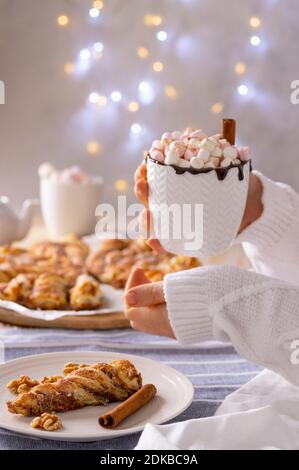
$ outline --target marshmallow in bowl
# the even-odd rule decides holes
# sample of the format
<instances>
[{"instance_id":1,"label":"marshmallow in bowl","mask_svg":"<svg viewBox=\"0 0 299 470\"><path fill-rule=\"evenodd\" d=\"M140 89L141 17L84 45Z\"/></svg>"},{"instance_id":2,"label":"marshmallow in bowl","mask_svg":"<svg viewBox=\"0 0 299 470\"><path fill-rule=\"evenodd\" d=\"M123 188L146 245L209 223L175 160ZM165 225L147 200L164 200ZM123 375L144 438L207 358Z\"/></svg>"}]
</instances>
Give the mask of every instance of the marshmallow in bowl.
<instances>
[{"instance_id":1,"label":"marshmallow in bowl","mask_svg":"<svg viewBox=\"0 0 299 470\"><path fill-rule=\"evenodd\" d=\"M199 140L195 138L191 138L188 143L188 148L195 149L200 149L200 142Z\"/></svg>"},{"instance_id":2,"label":"marshmallow in bowl","mask_svg":"<svg viewBox=\"0 0 299 470\"><path fill-rule=\"evenodd\" d=\"M166 155L164 163L167 165L178 165L179 161L179 157L180 158L176 152L172 150L169 150Z\"/></svg>"},{"instance_id":3,"label":"marshmallow in bowl","mask_svg":"<svg viewBox=\"0 0 299 470\"><path fill-rule=\"evenodd\" d=\"M152 148L159 150L163 150L162 151L165 149L165 145L162 140L154 140L152 144Z\"/></svg>"},{"instance_id":4,"label":"marshmallow in bowl","mask_svg":"<svg viewBox=\"0 0 299 470\"><path fill-rule=\"evenodd\" d=\"M211 157L215 157L219 158L222 157L223 152L222 151L221 147L217 146L212 152L211 155Z\"/></svg>"},{"instance_id":5,"label":"marshmallow in bowl","mask_svg":"<svg viewBox=\"0 0 299 470\"><path fill-rule=\"evenodd\" d=\"M71 167L66 169L61 172L59 177L59 181L62 182L77 182L79 183L84 182L88 180L88 177L86 173L78 166L73 166Z\"/></svg>"},{"instance_id":6,"label":"marshmallow in bowl","mask_svg":"<svg viewBox=\"0 0 299 470\"><path fill-rule=\"evenodd\" d=\"M204 138L200 143L200 146L201 148L206 150L210 152L211 152L215 149L216 145L216 143L208 138Z\"/></svg>"},{"instance_id":7,"label":"marshmallow in bowl","mask_svg":"<svg viewBox=\"0 0 299 470\"><path fill-rule=\"evenodd\" d=\"M179 131L175 131L171 133L171 136L172 140L178 140L182 137L182 133Z\"/></svg>"},{"instance_id":8,"label":"marshmallow in bowl","mask_svg":"<svg viewBox=\"0 0 299 470\"><path fill-rule=\"evenodd\" d=\"M200 129L199 129L195 131L190 134L190 137L193 138L197 139L201 141L202 140L205 138L207 138L207 135Z\"/></svg>"},{"instance_id":9,"label":"marshmallow in bowl","mask_svg":"<svg viewBox=\"0 0 299 470\"><path fill-rule=\"evenodd\" d=\"M182 158L179 158L177 163L176 165L183 168L189 168L190 166L190 161L186 160Z\"/></svg>"},{"instance_id":10,"label":"marshmallow in bowl","mask_svg":"<svg viewBox=\"0 0 299 470\"><path fill-rule=\"evenodd\" d=\"M199 157L193 157L190 162L192 168L200 169L204 167L205 165L205 163L203 159Z\"/></svg>"},{"instance_id":11,"label":"marshmallow in bowl","mask_svg":"<svg viewBox=\"0 0 299 470\"><path fill-rule=\"evenodd\" d=\"M64 183L80 183L88 181L89 179L88 175L78 166L73 166L65 169L60 172L56 170L54 166L48 163L43 163L39 168L38 173L41 179L48 179L59 182Z\"/></svg>"},{"instance_id":12,"label":"marshmallow in bowl","mask_svg":"<svg viewBox=\"0 0 299 470\"><path fill-rule=\"evenodd\" d=\"M158 150L159 149L153 148L155 149L151 149L149 153L150 153L151 158L152 158L157 161L161 163L163 163L165 159L164 153L163 152Z\"/></svg>"},{"instance_id":13,"label":"marshmallow in bowl","mask_svg":"<svg viewBox=\"0 0 299 470\"><path fill-rule=\"evenodd\" d=\"M205 163L208 162L210 156L210 152L206 149L205 148L201 148L199 151L197 156L202 159Z\"/></svg>"},{"instance_id":14,"label":"marshmallow in bowl","mask_svg":"<svg viewBox=\"0 0 299 470\"><path fill-rule=\"evenodd\" d=\"M223 153L223 157L225 158L229 158L234 159L238 157L238 152L236 148L232 146L230 146L225 148L224 147Z\"/></svg>"},{"instance_id":15,"label":"marshmallow in bowl","mask_svg":"<svg viewBox=\"0 0 299 470\"><path fill-rule=\"evenodd\" d=\"M160 139L154 140L149 154L151 158L166 165L178 166L182 168L209 168L213 169L230 167L230 165L237 166L243 164L251 158L249 148L245 147L238 148L232 145L219 134L215 134L209 137L200 129L187 128L184 132L176 131L163 133Z\"/></svg>"},{"instance_id":16,"label":"marshmallow in bowl","mask_svg":"<svg viewBox=\"0 0 299 470\"><path fill-rule=\"evenodd\" d=\"M241 147L238 152L239 154L239 159L244 162L245 162L251 159L250 151L249 147Z\"/></svg>"},{"instance_id":17,"label":"marshmallow in bowl","mask_svg":"<svg viewBox=\"0 0 299 470\"><path fill-rule=\"evenodd\" d=\"M169 146L169 150L173 151L177 153L179 157L183 157L185 153L186 149L186 144L185 146L184 142L178 140L174 140Z\"/></svg>"},{"instance_id":18,"label":"marshmallow in bowl","mask_svg":"<svg viewBox=\"0 0 299 470\"><path fill-rule=\"evenodd\" d=\"M55 169L53 165L47 162L40 165L38 170L38 174L41 179L50 177L51 174L55 173Z\"/></svg>"},{"instance_id":19,"label":"marshmallow in bowl","mask_svg":"<svg viewBox=\"0 0 299 470\"><path fill-rule=\"evenodd\" d=\"M226 167L230 166L233 162L233 160L231 158L227 157L222 160L220 165L222 166L220 167Z\"/></svg>"}]
</instances>

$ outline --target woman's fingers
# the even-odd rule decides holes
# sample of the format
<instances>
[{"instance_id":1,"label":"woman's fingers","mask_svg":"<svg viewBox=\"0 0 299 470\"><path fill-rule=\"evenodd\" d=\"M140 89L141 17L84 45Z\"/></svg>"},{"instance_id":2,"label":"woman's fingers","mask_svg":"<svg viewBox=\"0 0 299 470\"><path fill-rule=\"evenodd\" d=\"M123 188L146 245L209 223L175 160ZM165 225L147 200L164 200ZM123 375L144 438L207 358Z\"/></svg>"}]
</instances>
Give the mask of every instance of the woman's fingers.
<instances>
[{"instance_id":1,"label":"woman's fingers","mask_svg":"<svg viewBox=\"0 0 299 470\"><path fill-rule=\"evenodd\" d=\"M147 207L148 205L148 185L146 180L141 178L136 181L134 189L135 193L136 196L139 201Z\"/></svg>"},{"instance_id":2,"label":"woman's fingers","mask_svg":"<svg viewBox=\"0 0 299 470\"><path fill-rule=\"evenodd\" d=\"M166 252L162 246L159 240L154 238L151 238L147 240L147 244L155 251L159 253L164 253Z\"/></svg>"},{"instance_id":3,"label":"woman's fingers","mask_svg":"<svg viewBox=\"0 0 299 470\"><path fill-rule=\"evenodd\" d=\"M126 311L126 316L129 320L131 324L132 328L141 331L152 334L165 336L175 338L175 336L170 324L168 317L167 309L165 304L156 306L136 308L131 308Z\"/></svg>"},{"instance_id":4,"label":"woman's fingers","mask_svg":"<svg viewBox=\"0 0 299 470\"><path fill-rule=\"evenodd\" d=\"M135 173L135 181L136 183L139 179L143 179L147 180L147 171L146 164L143 162L137 169Z\"/></svg>"},{"instance_id":5,"label":"woman's fingers","mask_svg":"<svg viewBox=\"0 0 299 470\"><path fill-rule=\"evenodd\" d=\"M142 284L147 284L150 282L146 276L141 268L135 268L131 272L125 288L125 293L126 293L131 289L137 286L144 285Z\"/></svg>"},{"instance_id":6,"label":"woman's fingers","mask_svg":"<svg viewBox=\"0 0 299 470\"><path fill-rule=\"evenodd\" d=\"M128 290L125 296L125 300L128 306L140 307L144 307L148 306L157 305L164 303L165 301L163 289L163 282L154 282L132 287Z\"/></svg>"}]
</instances>

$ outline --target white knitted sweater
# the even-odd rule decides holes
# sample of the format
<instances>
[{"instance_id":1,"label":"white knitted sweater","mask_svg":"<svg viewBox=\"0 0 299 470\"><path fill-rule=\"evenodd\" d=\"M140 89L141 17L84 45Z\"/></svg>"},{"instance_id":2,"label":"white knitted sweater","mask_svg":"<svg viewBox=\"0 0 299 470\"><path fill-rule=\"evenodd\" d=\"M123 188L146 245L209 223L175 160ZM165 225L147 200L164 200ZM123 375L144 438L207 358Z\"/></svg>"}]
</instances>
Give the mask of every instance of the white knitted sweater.
<instances>
[{"instance_id":1,"label":"white knitted sweater","mask_svg":"<svg viewBox=\"0 0 299 470\"><path fill-rule=\"evenodd\" d=\"M231 342L241 356L275 371L290 381L299 385L299 365L293 360L295 347L299 351L299 195L287 185L272 182L261 174L257 173L263 184L263 215L238 236L237 242L242 242L245 250L256 272L252 272L228 266L212 266L166 275L164 283L164 289L170 321L178 341L185 344L190 344L211 339L218 339Z\"/></svg>"}]
</instances>

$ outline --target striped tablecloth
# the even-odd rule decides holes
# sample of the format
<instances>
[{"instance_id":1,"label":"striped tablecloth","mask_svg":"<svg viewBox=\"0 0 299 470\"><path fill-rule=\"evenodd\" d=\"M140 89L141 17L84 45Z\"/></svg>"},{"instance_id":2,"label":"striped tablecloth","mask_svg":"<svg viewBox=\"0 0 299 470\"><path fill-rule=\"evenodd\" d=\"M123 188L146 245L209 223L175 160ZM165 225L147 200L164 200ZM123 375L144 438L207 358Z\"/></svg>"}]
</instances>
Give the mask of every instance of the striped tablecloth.
<instances>
[{"instance_id":1,"label":"striped tablecloth","mask_svg":"<svg viewBox=\"0 0 299 470\"><path fill-rule=\"evenodd\" d=\"M5 343L5 361L28 355L69 350L84 351L109 351L124 352L140 355L163 362L184 373L193 383L195 390L194 400L190 407L172 422L210 416L214 414L217 408L226 396L251 379L261 370L258 366L240 358L230 344L208 343L191 347L181 347L175 341L147 335L130 330L112 330L103 332L30 329L14 327L0 329L0 341ZM134 448L139 438L139 434L132 435L110 440L87 443L72 443L28 438L0 429L0 450L7 449L41 450L46 449L63 449L126 450Z\"/></svg>"}]
</instances>

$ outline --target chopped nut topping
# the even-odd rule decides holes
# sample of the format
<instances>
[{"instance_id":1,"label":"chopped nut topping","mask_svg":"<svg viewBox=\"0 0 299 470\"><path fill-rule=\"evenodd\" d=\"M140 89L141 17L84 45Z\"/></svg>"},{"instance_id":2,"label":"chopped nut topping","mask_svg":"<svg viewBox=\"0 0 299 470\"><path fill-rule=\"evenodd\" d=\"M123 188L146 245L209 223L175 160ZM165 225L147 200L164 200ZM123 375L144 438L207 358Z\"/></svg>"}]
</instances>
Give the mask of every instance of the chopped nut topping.
<instances>
[{"instance_id":1,"label":"chopped nut topping","mask_svg":"<svg viewBox=\"0 0 299 470\"><path fill-rule=\"evenodd\" d=\"M44 413L40 416L33 419L31 423L31 427L34 428L40 428L47 431L54 431L58 430L62 428L62 423L59 417L54 412L52 413Z\"/></svg>"},{"instance_id":2,"label":"chopped nut topping","mask_svg":"<svg viewBox=\"0 0 299 470\"><path fill-rule=\"evenodd\" d=\"M28 376L23 376L23 375L18 378L11 381L7 384L7 387L12 393L19 394L23 393L28 392L34 387L38 385L39 385L39 381L34 379L32 379Z\"/></svg>"}]
</instances>

